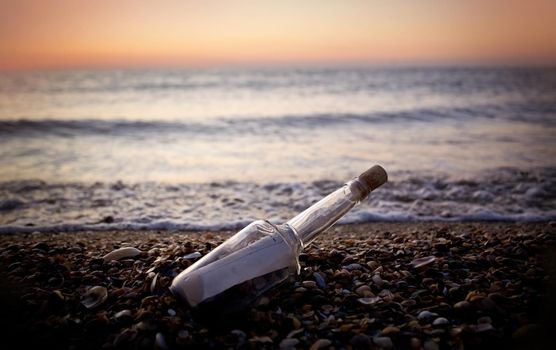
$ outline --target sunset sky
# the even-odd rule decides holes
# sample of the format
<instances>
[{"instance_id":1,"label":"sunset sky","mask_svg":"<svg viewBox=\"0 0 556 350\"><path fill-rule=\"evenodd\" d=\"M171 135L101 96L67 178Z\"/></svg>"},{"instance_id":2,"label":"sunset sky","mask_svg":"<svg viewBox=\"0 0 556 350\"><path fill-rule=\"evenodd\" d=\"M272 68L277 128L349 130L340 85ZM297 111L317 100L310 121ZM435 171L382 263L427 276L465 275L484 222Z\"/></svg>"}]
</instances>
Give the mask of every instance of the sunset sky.
<instances>
[{"instance_id":1,"label":"sunset sky","mask_svg":"<svg viewBox=\"0 0 556 350\"><path fill-rule=\"evenodd\" d=\"M556 0L417 0L413 1L331 0L82 0L0 0L0 69L100 67L181 66L200 66L250 64L445 62L556 62Z\"/></svg>"}]
</instances>

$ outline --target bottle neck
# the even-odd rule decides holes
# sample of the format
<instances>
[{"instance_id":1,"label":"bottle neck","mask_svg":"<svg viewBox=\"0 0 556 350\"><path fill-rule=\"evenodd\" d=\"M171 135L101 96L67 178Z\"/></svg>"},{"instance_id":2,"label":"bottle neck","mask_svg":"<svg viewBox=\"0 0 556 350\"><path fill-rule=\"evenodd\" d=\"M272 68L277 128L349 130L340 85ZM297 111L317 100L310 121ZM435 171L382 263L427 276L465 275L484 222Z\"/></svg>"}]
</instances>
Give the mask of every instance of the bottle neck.
<instances>
[{"instance_id":1,"label":"bottle neck","mask_svg":"<svg viewBox=\"0 0 556 350\"><path fill-rule=\"evenodd\" d=\"M300 240L303 247L309 244L321 233L329 228L350 210L356 204L363 200L369 195L371 188L364 182L356 178L310 207L287 222L287 224L297 235Z\"/></svg>"}]
</instances>

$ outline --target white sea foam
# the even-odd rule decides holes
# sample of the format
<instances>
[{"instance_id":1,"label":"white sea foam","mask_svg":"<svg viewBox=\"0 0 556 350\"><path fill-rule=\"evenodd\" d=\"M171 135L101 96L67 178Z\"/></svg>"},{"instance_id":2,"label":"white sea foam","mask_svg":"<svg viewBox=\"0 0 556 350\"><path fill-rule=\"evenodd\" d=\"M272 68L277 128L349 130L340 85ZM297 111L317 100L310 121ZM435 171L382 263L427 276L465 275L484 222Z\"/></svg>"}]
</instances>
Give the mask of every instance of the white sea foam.
<instances>
[{"instance_id":1,"label":"white sea foam","mask_svg":"<svg viewBox=\"0 0 556 350\"><path fill-rule=\"evenodd\" d=\"M96 183L50 184L40 181L17 181L0 183L0 232L67 231L100 230L114 229L119 230L235 230L256 219L265 218L277 223L286 221L341 185L334 181L319 181L307 183L271 183L263 184L230 182L203 184L117 183L108 184ZM467 220L496 221L539 221L556 219L556 169L545 169L527 172L510 169L499 169L487 172L470 180L454 180L438 177L420 178L413 176L394 178L387 184L372 193L369 199L357 206L341 220L339 224L378 221L409 221L432 220L463 221Z\"/></svg>"}]
</instances>

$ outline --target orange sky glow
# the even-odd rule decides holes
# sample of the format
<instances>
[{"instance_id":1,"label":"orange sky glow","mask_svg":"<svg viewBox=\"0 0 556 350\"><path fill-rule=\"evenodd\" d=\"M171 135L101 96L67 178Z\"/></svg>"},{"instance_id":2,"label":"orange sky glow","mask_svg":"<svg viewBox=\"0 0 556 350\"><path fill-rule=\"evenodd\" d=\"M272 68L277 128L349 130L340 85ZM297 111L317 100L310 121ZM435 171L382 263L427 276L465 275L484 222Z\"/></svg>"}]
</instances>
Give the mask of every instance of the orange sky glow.
<instances>
[{"instance_id":1,"label":"orange sky glow","mask_svg":"<svg viewBox=\"0 0 556 350\"><path fill-rule=\"evenodd\" d=\"M0 0L0 69L69 68L86 67L201 66L245 64L364 63L487 61L556 62L556 0L416 0L412 1L344 0L63 0Z\"/></svg>"}]
</instances>

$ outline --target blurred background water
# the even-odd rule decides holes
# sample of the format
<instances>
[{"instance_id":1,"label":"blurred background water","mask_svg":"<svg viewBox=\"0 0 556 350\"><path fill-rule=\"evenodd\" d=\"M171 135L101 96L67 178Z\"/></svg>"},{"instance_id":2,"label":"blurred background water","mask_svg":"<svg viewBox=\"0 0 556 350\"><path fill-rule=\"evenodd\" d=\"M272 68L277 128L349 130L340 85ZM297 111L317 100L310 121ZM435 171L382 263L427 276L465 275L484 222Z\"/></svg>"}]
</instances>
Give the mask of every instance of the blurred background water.
<instances>
[{"instance_id":1,"label":"blurred background water","mask_svg":"<svg viewBox=\"0 0 556 350\"><path fill-rule=\"evenodd\" d=\"M550 68L428 67L362 67L166 70L109 70L0 72L0 202L0 225L98 224L91 216L112 224L182 224L223 225L257 216L286 217L297 210L292 204L308 205L328 190L378 162L389 171L392 182L380 201L346 220L438 218L522 218L545 219L555 217L556 101L556 69ZM124 196L130 203L120 203L118 191L127 188L136 192ZM476 184L450 197L446 193L471 182ZM257 210L252 202L277 202ZM509 187L499 187L493 178L507 183ZM492 204L501 195L505 203ZM190 199L182 203L177 193ZM104 202L92 205L99 195ZM148 198L159 198L147 207ZM204 198L212 192L218 199ZM188 198L181 190L195 193Z\"/></svg>"}]
</instances>

